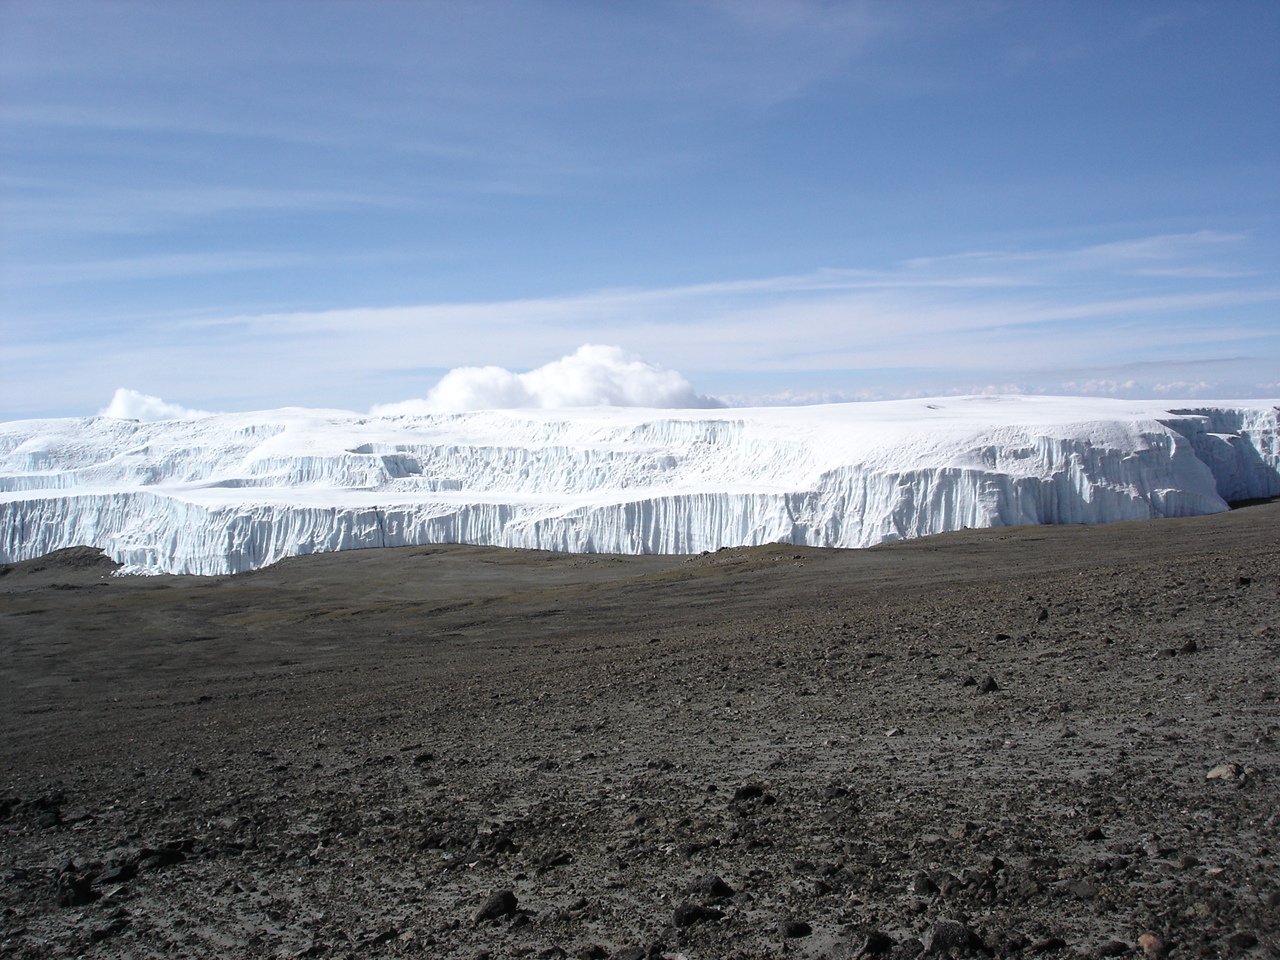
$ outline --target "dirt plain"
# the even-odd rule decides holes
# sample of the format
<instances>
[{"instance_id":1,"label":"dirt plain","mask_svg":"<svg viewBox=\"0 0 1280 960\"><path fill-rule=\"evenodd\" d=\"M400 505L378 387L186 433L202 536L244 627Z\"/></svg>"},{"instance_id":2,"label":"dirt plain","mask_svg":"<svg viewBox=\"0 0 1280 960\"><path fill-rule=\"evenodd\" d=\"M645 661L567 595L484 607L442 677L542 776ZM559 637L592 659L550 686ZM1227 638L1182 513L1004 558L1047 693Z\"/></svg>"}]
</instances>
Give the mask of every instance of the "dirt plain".
<instances>
[{"instance_id":1,"label":"dirt plain","mask_svg":"<svg viewBox=\"0 0 1280 960\"><path fill-rule=\"evenodd\" d=\"M84 547L0 568L0 955L19 957L809 957L1018 956L1278 957L1280 945L1280 503L1269 501L1212 517L1107 525L967 531L856 552L769 545L690 557L604 557L443 545L302 557L238 577L113 578L111 562Z\"/></svg>"}]
</instances>

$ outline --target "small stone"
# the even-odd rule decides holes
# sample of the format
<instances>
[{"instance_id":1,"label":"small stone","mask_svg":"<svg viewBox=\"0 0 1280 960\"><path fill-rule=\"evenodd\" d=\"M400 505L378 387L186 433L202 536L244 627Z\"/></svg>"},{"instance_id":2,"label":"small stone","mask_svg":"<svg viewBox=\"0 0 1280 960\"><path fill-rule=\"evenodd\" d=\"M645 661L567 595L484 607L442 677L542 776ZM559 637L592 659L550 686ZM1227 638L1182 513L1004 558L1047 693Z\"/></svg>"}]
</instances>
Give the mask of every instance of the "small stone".
<instances>
[{"instance_id":1,"label":"small stone","mask_svg":"<svg viewBox=\"0 0 1280 960\"><path fill-rule=\"evenodd\" d=\"M984 694L999 691L1001 688L992 676L987 675L978 683L977 692Z\"/></svg>"},{"instance_id":2,"label":"small stone","mask_svg":"<svg viewBox=\"0 0 1280 960\"><path fill-rule=\"evenodd\" d=\"M1239 778L1243 772L1242 768L1237 764L1229 762L1217 765L1206 773L1206 780L1213 780L1217 779L1226 780L1235 780Z\"/></svg>"},{"instance_id":3,"label":"small stone","mask_svg":"<svg viewBox=\"0 0 1280 960\"><path fill-rule=\"evenodd\" d=\"M885 953L892 949L894 942L892 938L878 930L869 930L854 934L847 942L847 954L850 960L859 960L864 957Z\"/></svg>"},{"instance_id":4,"label":"small stone","mask_svg":"<svg viewBox=\"0 0 1280 960\"><path fill-rule=\"evenodd\" d=\"M1098 841L1107 839L1106 835L1100 827L1094 827L1085 833L1083 838L1087 841Z\"/></svg>"},{"instance_id":5,"label":"small stone","mask_svg":"<svg viewBox=\"0 0 1280 960\"><path fill-rule=\"evenodd\" d=\"M928 875L922 873L916 875L912 880L909 887L911 893L921 896L929 896L938 893L939 889L937 885Z\"/></svg>"},{"instance_id":6,"label":"small stone","mask_svg":"<svg viewBox=\"0 0 1280 960\"><path fill-rule=\"evenodd\" d=\"M492 894L474 914L472 921L476 924L514 914L518 911L518 902L512 890L501 890Z\"/></svg>"},{"instance_id":7,"label":"small stone","mask_svg":"<svg viewBox=\"0 0 1280 960\"><path fill-rule=\"evenodd\" d=\"M1047 609L1043 607L1037 609L1036 620L1038 622L1044 622L1050 617Z\"/></svg>"},{"instance_id":8,"label":"small stone","mask_svg":"<svg viewBox=\"0 0 1280 960\"><path fill-rule=\"evenodd\" d=\"M933 923L921 938L926 953L947 953L976 946L979 939L965 925L953 920L940 920Z\"/></svg>"},{"instance_id":9,"label":"small stone","mask_svg":"<svg viewBox=\"0 0 1280 960\"><path fill-rule=\"evenodd\" d=\"M809 936L812 932L812 928L810 924L806 922L798 920L787 920L780 923L779 928L781 935L785 938L800 938Z\"/></svg>"},{"instance_id":10,"label":"small stone","mask_svg":"<svg viewBox=\"0 0 1280 960\"><path fill-rule=\"evenodd\" d=\"M1029 947L1030 952L1034 954L1039 954L1064 949L1067 945L1066 941L1060 937L1053 936L1044 940L1036 942Z\"/></svg>"},{"instance_id":11,"label":"small stone","mask_svg":"<svg viewBox=\"0 0 1280 960\"><path fill-rule=\"evenodd\" d=\"M59 906L68 907L84 906L99 898L98 892L92 889L90 878L70 873L63 873L58 880L58 892L57 897Z\"/></svg>"},{"instance_id":12,"label":"small stone","mask_svg":"<svg viewBox=\"0 0 1280 960\"><path fill-rule=\"evenodd\" d=\"M1195 639L1192 638L1187 640L1179 649L1179 653L1184 655L1194 653L1198 651L1198 645Z\"/></svg>"},{"instance_id":13,"label":"small stone","mask_svg":"<svg viewBox=\"0 0 1280 960\"><path fill-rule=\"evenodd\" d=\"M1223 943L1230 949L1239 951L1251 949L1259 942L1257 936L1250 932L1244 931L1238 931L1223 939Z\"/></svg>"},{"instance_id":14,"label":"small stone","mask_svg":"<svg viewBox=\"0 0 1280 960\"><path fill-rule=\"evenodd\" d=\"M689 888L688 893L692 895L699 895L708 899L721 900L733 897L735 891L719 875L709 874L700 878Z\"/></svg>"},{"instance_id":15,"label":"small stone","mask_svg":"<svg viewBox=\"0 0 1280 960\"><path fill-rule=\"evenodd\" d=\"M687 902L677 907L673 916L673 922L676 927L688 927L698 923L718 920L724 917L724 913L718 909Z\"/></svg>"},{"instance_id":16,"label":"small stone","mask_svg":"<svg viewBox=\"0 0 1280 960\"><path fill-rule=\"evenodd\" d=\"M1123 955L1131 951L1129 945L1125 942L1113 939L1100 945L1095 952L1098 957L1115 957Z\"/></svg>"},{"instance_id":17,"label":"small stone","mask_svg":"<svg viewBox=\"0 0 1280 960\"><path fill-rule=\"evenodd\" d=\"M1083 880L1070 885L1068 889L1073 896L1083 900L1095 898L1099 893L1097 885L1087 880Z\"/></svg>"},{"instance_id":18,"label":"small stone","mask_svg":"<svg viewBox=\"0 0 1280 960\"><path fill-rule=\"evenodd\" d=\"M645 948L637 946L632 946L620 949L609 955L609 960L645 960L648 954Z\"/></svg>"},{"instance_id":19,"label":"small stone","mask_svg":"<svg viewBox=\"0 0 1280 960\"><path fill-rule=\"evenodd\" d=\"M1168 952L1169 946L1165 940L1156 934L1148 932L1141 935L1138 939L1138 946L1149 960L1159 960Z\"/></svg>"},{"instance_id":20,"label":"small stone","mask_svg":"<svg viewBox=\"0 0 1280 960\"><path fill-rule=\"evenodd\" d=\"M764 789L760 784L752 783L736 788L733 799L735 801L742 801L760 798L764 795Z\"/></svg>"},{"instance_id":21,"label":"small stone","mask_svg":"<svg viewBox=\"0 0 1280 960\"><path fill-rule=\"evenodd\" d=\"M131 921L128 917L117 917L103 926L93 929L90 934L90 940L95 943L106 939L128 928Z\"/></svg>"}]
</instances>

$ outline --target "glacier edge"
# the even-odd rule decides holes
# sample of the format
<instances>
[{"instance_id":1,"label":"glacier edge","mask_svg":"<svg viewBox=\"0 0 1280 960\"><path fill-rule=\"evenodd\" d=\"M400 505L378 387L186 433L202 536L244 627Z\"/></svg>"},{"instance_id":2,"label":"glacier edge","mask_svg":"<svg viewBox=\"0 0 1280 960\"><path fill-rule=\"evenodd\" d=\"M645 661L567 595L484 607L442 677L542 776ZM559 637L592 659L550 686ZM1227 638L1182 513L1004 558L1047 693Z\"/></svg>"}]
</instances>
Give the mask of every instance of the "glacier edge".
<instances>
[{"instance_id":1,"label":"glacier edge","mask_svg":"<svg viewBox=\"0 0 1280 960\"><path fill-rule=\"evenodd\" d=\"M1145 519L1221 512L1229 501L1280 495L1277 407L1270 403L1167 406L1074 398L976 397L817 407L690 411L515 411L386 418L291 410L146 424L100 418L0 423L0 561L22 560L81 543L101 548L132 573L227 574L253 569L302 553L447 542L599 553L687 553L772 542L855 548L968 527Z\"/></svg>"}]
</instances>

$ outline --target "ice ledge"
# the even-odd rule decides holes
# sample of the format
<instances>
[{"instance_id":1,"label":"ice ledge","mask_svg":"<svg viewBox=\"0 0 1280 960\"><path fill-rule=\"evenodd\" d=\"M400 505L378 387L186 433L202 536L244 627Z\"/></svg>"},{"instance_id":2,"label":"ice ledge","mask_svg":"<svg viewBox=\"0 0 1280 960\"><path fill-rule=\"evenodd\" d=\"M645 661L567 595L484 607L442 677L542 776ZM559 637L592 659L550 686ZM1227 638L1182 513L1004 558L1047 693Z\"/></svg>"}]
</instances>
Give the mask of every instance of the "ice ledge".
<instances>
[{"instance_id":1,"label":"ice ledge","mask_svg":"<svg viewBox=\"0 0 1280 960\"><path fill-rule=\"evenodd\" d=\"M595 410L510 412L387 418L293 410L148 424L98 418L0 424L0 560L26 559L79 543L99 547L134 573L219 574L253 569L294 554L436 542L459 542L584 552L679 553L770 542L853 548L969 527L1033 523L1088 523L1212 513L1227 509L1227 501L1280 494L1276 404L1165 406L1072 398L994 398L980 397L781 409L698 411Z\"/></svg>"}]
</instances>

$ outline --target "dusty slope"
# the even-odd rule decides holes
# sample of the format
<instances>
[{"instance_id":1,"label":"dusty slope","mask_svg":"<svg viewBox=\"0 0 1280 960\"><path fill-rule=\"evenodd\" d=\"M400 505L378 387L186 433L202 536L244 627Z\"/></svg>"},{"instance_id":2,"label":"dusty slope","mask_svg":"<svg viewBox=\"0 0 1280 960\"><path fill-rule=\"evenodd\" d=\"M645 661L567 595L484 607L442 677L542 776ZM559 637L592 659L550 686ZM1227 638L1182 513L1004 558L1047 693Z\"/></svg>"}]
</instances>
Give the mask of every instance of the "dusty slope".
<instances>
[{"instance_id":1,"label":"dusty slope","mask_svg":"<svg viewBox=\"0 0 1280 960\"><path fill-rule=\"evenodd\" d=\"M88 550L15 564L0 579L2 951L17 956L531 956L657 954L712 957L963 951L1050 956L1132 952L1149 932L1177 957L1280 953L1280 675L1280 503L1210 517L1138 524L972 531L852 553L771 546L695 557L577 557L453 546L310 556L237 578L108 578L111 566ZM496 919L473 920L488 896L512 891Z\"/></svg>"}]
</instances>

